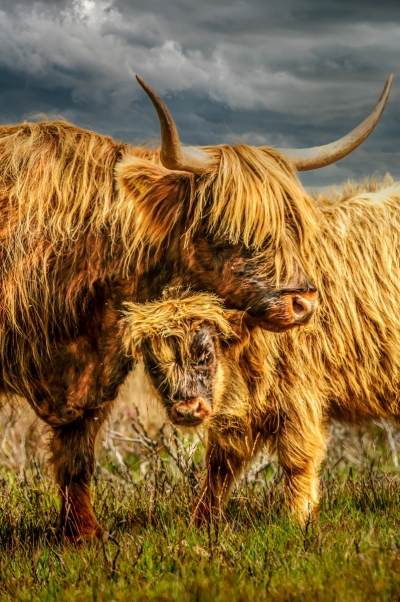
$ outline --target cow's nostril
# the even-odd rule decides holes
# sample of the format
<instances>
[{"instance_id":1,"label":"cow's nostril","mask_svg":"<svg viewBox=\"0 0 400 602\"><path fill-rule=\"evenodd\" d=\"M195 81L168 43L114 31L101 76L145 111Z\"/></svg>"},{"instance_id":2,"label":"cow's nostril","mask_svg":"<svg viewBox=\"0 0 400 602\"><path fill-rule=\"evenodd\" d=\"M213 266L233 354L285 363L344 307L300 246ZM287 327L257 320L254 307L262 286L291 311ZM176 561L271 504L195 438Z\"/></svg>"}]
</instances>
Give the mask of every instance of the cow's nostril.
<instances>
[{"instance_id":1,"label":"cow's nostril","mask_svg":"<svg viewBox=\"0 0 400 602\"><path fill-rule=\"evenodd\" d=\"M309 321L313 314L316 308L318 303L317 298L311 299L301 295L297 295L292 298L292 304L293 312L295 316L295 323L305 323Z\"/></svg>"},{"instance_id":2,"label":"cow's nostril","mask_svg":"<svg viewBox=\"0 0 400 602\"><path fill-rule=\"evenodd\" d=\"M201 405L200 401L196 401L198 402L193 406L193 415L197 417L200 415L202 409L202 405Z\"/></svg>"},{"instance_id":3,"label":"cow's nostril","mask_svg":"<svg viewBox=\"0 0 400 602\"><path fill-rule=\"evenodd\" d=\"M308 310L305 300L298 297L293 298L293 309L294 313L298 316L303 316Z\"/></svg>"},{"instance_id":4,"label":"cow's nostril","mask_svg":"<svg viewBox=\"0 0 400 602\"><path fill-rule=\"evenodd\" d=\"M177 404L176 409L179 414L184 415L195 415L200 412L202 408L202 404L199 400L195 399L194 401L190 400L186 402L182 402Z\"/></svg>"},{"instance_id":5,"label":"cow's nostril","mask_svg":"<svg viewBox=\"0 0 400 602\"><path fill-rule=\"evenodd\" d=\"M191 412L191 410L185 405L177 404L175 407L175 411L180 415L183 417L184 416Z\"/></svg>"}]
</instances>

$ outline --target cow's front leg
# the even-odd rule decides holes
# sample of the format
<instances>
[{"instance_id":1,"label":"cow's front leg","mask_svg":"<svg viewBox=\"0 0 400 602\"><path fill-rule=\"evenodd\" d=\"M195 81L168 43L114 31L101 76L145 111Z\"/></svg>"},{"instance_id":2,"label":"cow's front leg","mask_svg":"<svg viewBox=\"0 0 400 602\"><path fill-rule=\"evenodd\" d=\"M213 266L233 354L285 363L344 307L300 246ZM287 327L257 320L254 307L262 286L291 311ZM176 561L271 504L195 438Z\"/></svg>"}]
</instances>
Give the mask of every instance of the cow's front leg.
<instances>
[{"instance_id":1,"label":"cow's front leg","mask_svg":"<svg viewBox=\"0 0 400 602\"><path fill-rule=\"evenodd\" d=\"M52 436L50 445L51 453L51 460L54 469L56 481L59 487L61 498L60 527L63 535L75 543L101 536L102 530L95 517L91 504L90 485L95 465L95 440L100 429L109 414L112 404L110 403L103 407L85 412L83 417L68 425L52 429Z\"/></svg>"}]
</instances>

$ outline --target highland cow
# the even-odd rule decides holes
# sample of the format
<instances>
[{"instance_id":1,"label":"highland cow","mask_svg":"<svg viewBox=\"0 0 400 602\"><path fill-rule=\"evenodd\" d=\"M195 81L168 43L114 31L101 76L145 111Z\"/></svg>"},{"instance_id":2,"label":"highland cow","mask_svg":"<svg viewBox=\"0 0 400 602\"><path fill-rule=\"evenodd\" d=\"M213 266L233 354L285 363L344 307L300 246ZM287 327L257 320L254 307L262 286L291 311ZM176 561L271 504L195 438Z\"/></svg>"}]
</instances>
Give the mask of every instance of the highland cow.
<instances>
[{"instance_id":1,"label":"highland cow","mask_svg":"<svg viewBox=\"0 0 400 602\"><path fill-rule=\"evenodd\" d=\"M400 422L400 185L387 179L381 185L373 180L362 185L348 184L343 190L330 198L321 194L314 199L314 210L321 232L313 241L308 270L320 293L321 304L312 321L304 328L278 335L256 328L249 330L238 312L224 311L215 298L186 293L147 305L129 304L125 321L125 344L142 355L150 379L174 423L187 425L205 424L208 432L207 455L207 477L195 509L195 519L199 521L218 515L240 473L266 443L276 454L285 473L286 493L294 513L302 523L318 508L318 470L325 453L327 426L332 419L358 424L380 418Z\"/></svg>"},{"instance_id":2,"label":"highland cow","mask_svg":"<svg viewBox=\"0 0 400 602\"><path fill-rule=\"evenodd\" d=\"M372 113L354 132L330 146L289 152L290 158L273 149L225 145L201 148L181 147L174 122L163 102L144 82L140 81L159 114L162 135L160 151L128 146L63 122L26 123L0 127L0 251L2 266L0 274L0 391L4 396L22 395L51 427L51 458L61 495L61 524L64 534L76 542L102 533L90 504L90 482L94 467L94 442L134 361L125 353L120 332L120 313L126 301L142 302L159 298L164 287L187 284L198 290L215 293L226 301L226 307L242 310L248 323L279 332L308 323L316 308L317 291L302 264L316 229L312 202L298 182L294 170L319 168L343 157L359 145L373 129L386 105L391 79Z\"/></svg>"}]
</instances>

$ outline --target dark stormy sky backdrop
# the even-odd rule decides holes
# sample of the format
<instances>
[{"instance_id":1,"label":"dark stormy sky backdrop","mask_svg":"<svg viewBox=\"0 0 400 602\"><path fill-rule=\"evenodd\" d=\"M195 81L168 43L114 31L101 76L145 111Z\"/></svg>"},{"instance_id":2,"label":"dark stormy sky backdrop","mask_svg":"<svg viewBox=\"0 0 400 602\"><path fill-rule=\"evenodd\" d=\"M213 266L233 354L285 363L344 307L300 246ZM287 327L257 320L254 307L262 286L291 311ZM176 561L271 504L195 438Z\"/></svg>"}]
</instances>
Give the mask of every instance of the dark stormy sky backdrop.
<instances>
[{"instance_id":1,"label":"dark stormy sky backdrop","mask_svg":"<svg viewBox=\"0 0 400 602\"><path fill-rule=\"evenodd\" d=\"M74 123L132 142L138 142L159 134L155 112L134 77L137 72L165 98L178 124L182 141L191 144L216 144L240 139L248 143L300 147L327 143L347 133L367 115L378 98L388 74L395 73L394 85L386 112L368 141L350 156L335 165L300 176L307 187L338 184L349 177L360 178L376 171L400 177L400 0L83 0L52 0L36 2L32 0L0 0L0 119L2 123L16 122L38 112L63 116Z\"/></svg>"}]
</instances>

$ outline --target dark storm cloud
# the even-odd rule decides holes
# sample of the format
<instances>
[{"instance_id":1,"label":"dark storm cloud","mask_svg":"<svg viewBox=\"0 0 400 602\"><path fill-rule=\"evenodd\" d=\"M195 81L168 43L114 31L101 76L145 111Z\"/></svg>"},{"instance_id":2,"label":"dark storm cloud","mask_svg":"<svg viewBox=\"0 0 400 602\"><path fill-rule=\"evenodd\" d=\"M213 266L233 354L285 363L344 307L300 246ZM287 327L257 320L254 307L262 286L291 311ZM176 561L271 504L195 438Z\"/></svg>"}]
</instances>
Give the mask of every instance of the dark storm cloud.
<instances>
[{"instance_id":1,"label":"dark storm cloud","mask_svg":"<svg viewBox=\"0 0 400 602\"><path fill-rule=\"evenodd\" d=\"M14 122L38 112L64 116L75 123L131 141L138 141L158 135L158 122L149 101L134 79L134 74L139 73L164 96L177 121L183 141L194 144L215 144L239 138L248 143L301 147L326 143L346 133L365 117L375 103L390 72L396 72L400 54L400 3L369 0L283 0L269 4L262 0L237 1L204 0L200 3L189 0L49 0L0 0L0 119L4 122ZM301 176L307 185L336 184L349 177L359 177L375 171L391 171L395 177L400 177L400 133L399 72L386 113L369 140L351 156L333 166Z\"/></svg>"}]
</instances>

